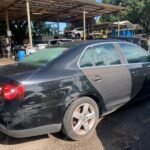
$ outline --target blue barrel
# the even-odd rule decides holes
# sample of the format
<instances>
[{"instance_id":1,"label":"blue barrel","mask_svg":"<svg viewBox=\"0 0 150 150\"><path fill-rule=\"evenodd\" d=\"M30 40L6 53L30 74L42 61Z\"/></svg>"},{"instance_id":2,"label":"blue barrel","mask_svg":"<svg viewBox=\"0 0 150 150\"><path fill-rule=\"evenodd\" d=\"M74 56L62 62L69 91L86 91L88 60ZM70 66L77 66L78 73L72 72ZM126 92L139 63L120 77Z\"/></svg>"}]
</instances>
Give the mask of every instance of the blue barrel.
<instances>
[{"instance_id":1,"label":"blue barrel","mask_svg":"<svg viewBox=\"0 0 150 150\"><path fill-rule=\"evenodd\" d=\"M25 51L20 50L18 53L18 59L19 61L25 59L26 56Z\"/></svg>"}]
</instances>

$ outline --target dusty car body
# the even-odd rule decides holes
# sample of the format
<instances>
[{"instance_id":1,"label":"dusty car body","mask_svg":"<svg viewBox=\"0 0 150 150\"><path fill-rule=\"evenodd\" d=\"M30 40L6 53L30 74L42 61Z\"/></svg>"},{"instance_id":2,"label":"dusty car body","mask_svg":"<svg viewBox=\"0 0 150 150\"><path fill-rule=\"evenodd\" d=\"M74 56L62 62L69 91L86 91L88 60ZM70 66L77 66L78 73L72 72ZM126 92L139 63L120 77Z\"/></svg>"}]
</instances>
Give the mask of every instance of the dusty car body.
<instances>
[{"instance_id":1,"label":"dusty car body","mask_svg":"<svg viewBox=\"0 0 150 150\"><path fill-rule=\"evenodd\" d=\"M80 42L63 45L63 47L67 47L68 50L64 49L63 53L51 61L45 62L41 60L44 65L38 66L34 65L34 63L27 63L23 62L12 65L5 66L0 68L0 131L13 137L26 137L50 133L59 132L65 124L64 117L66 113L71 114L72 103L78 102L82 98L84 98L84 104L89 103L85 101L87 97L93 100L95 104L90 105L94 107L89 110L89 114L92 110L96 114L95 105L96 104L99 111L97 113L99 117L103 117L131 101L137 100L149 95L150 85L150 61L149 56L146 51L133 44L121 41L111 40L97 40L95 41ZM69 137L76 140L78 135L76 132L76 136L69 135ZM17 90L17 94L13 95L14 90ZM131 57L128 49L130 49L132 53ZM96 119L95 117L94 123L96 127ZM83 104L77 105L73 110L78 106ZM86 119L82 117L82 121ZM134 51L136 51L134 56ZM88 129L95 128L92 127ZM84 137L83 133L82 137Z\"/></svg>"}]
</instances>

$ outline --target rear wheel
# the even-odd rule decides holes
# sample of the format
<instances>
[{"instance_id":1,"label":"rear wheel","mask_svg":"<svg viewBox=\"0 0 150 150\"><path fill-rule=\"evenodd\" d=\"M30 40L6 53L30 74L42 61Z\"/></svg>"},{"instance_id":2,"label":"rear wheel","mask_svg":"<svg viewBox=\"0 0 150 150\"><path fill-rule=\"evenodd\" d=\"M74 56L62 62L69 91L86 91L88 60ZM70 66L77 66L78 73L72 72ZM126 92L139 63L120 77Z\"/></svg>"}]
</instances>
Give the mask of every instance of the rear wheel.
<instances>
[{"instance_id":1,"label":"rear wheel","mask_svg":"<svg viewBox=\"0 0 150 150\"><path fill-rule=\"evenodd\" d=\"M3 140L8 136L4 134L5 133L0 132L0 140Z\"/></svg>"},{"instance_id":2,"label":"rear wheel","mask_svg":"<svg viewBox=\"0 0 150 150\"><path fill-rule=\"evenodd\" d=\"M92 99L88 97L83 97L73 102L66 113L63 122L63 132L70 138L74 140L80 140L92 134L95 129L96 126L98 121L99 116L99 112L98 107L95 101Z\"/></svg>"}]
</instances>

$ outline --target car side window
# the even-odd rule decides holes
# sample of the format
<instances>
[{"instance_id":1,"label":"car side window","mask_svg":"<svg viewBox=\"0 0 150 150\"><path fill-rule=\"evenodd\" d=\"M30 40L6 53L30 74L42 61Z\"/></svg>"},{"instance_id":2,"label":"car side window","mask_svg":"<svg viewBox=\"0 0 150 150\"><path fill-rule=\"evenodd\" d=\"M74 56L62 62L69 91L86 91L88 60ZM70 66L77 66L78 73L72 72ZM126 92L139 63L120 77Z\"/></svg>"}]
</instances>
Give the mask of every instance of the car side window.
<instances>
[{"instance_id":1,"label":"car side window","mask_svg":"<svg viewBox=\"0 0 150 150\"><path fill-rule=\"evenodd\" d=\"M93 57L91 56L93 56L92 52L92 48L90 48L86 49L86 50L82 56L80 60L79 64L81 68L88 67L92 67L93 65Z\"/></svg>"},{"instance_id":2,"label":"car side window","mask_svg":"<svg viewBox=\"0 0 150 150\"><path fill-rule=\"evenodd\" d=\"M83 28L78 28L77 31L83 31Z\"/></svg>"},{"instance_id":3,"label":"car side window","mask_svg":"<svg viewBox=\"0 0 150 150\"><path fill-rule=\"evenodd\" d=\"M109 43L105 44L101 44L93 47L93 52L95 64L96 66L100 66L111 65L121 64L121 62L118 54L114 45L115 44Z\"/></svg>"},{"instance_id":4,"label":"car side window","mask_svg":"<svg viewBox=\"0 0 150 150\"><path fill-rule=\"evenodd\" d=\"M121 43L119 44L123 52L126 59L127 59L128 63L137 63L150 62L150 57L146 51L138 46L131 44L125 43Z\"/></svg>"}]
</instances>

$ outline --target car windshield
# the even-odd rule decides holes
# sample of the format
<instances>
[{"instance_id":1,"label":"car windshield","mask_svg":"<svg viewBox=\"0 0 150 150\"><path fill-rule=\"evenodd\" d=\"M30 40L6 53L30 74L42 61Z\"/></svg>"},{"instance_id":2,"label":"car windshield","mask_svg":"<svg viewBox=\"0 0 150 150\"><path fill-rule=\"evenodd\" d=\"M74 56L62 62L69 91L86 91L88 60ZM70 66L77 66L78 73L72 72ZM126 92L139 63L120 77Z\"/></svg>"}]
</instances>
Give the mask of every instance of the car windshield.
<instances>
[{"instance_id":1,"label":"car windshield","mask_svg":"<svg viewBox=\"0 0 150 150\"><path fill-rule=\"evenodd\" d=\"M52 61L58 57L65 52L68 48L64 48L60 47L58 48L49 48L41 50L27 57L23 60L18 63L21 63L31 65L37 67L41 67Z\"/></svg>"}]
</instances>

